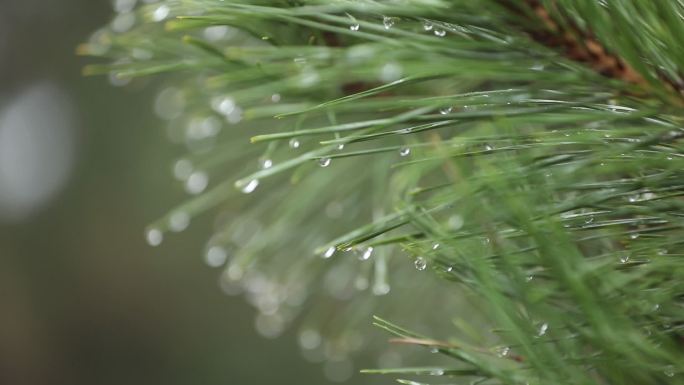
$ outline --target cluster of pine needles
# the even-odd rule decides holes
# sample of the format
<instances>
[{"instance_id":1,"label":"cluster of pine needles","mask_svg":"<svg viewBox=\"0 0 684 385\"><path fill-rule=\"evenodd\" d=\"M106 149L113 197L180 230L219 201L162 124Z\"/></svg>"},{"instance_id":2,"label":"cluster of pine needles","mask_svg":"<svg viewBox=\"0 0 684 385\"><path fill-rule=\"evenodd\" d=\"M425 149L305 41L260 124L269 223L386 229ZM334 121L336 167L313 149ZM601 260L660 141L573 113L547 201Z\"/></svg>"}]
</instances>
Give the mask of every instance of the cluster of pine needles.
<instances>
[{"instance_id":1,"label":"cluster of pine needles","mask_svg":"<svg viewBox=\"0 0 684 385\"><path fill-rule=\"evenodd\" d=\"M172 168L192 197L149 226L147 238L155 246L170 232L183 230L193 217L212 211L219 219L206 249L207 263L224 267L220 284L229 293L243 293L258 310L255 327L265 336L275 337L289 324L298 324L302 348L338 363L360 353L388 349L378 336L363 329L374 313L376 324L394 336L392 350L410 350L427 362L431 350L446 358L437 366L367 370L411 379L402 383L553 384L684 384L684 101L684 44L684 5L683 1L595 0L299 0L177 0L151 1L117 0L118 15L78 51L105 59L86 68L87 74L107 74L116 85L149 82L160 89L154 108L169 124L169 137L188 151ZM412 332L384 319L411 326Z\"/></svg>"}]
</instances>

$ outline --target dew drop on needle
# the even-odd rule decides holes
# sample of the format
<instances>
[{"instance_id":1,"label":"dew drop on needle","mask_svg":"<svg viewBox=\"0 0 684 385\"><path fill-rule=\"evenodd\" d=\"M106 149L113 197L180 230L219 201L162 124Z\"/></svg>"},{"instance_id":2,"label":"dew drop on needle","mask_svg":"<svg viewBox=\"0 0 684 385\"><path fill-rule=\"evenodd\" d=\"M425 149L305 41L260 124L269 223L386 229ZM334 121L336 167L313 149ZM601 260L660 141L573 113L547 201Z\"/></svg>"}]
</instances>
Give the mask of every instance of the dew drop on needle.
<instances>
[{"instance_id":1,"label":"dew drop on needle","mask_svg":"<svg viewBox=\"0 0 684 385\"><path fill-rule=\"evenodd\" d=\"M323 258L326 259L332 257L336 250L337 249L333 246L331 246L322 254Z\"/></svg>"},{"instance_id":2,"label":"dew drop on needle","mask_svg":"<svg viewBox=\"0 0 684 385\"><path fill-rule=\"evenodd\" d=\"M296 138L291 138L289 142L289 147L293 149L297 149L299 148L301 144L299 140Z\"/></svg>"},{"instance_id":3,"label":"dew drop on needle","mask_svg":"<svg viewBox=\"0 0 684 385\"><path fill-rule=\"evenodd\" d=\"M414 262L415 268L420 271L424 271L427 267L427 261L422 257L417 257Z\"/></svg>"},{"instance_id":4,"label":"dew drop on needle","mask_svg":"<svg viewBox=\"0 0 684 385\"><path fill-rule=\"evenodd\" d=\"M162 243L163 239L163 234L159 229L154 228L150 229L146 232L146 240L149 245L153 247L158 246Z\"/></svg>"},{"instance_id":5,"label":"dew drop on needle","mask_svg":"<svg viewBox=\"0 0 684 385\"><path fill-rule=\"evenodd\" d=\"M373 247L369 247L364 250L364 252L360 255L359 259L363 261L370 259L371 256L373 252Z\"/></svg>"},{"instance_id":6,"label":"dew drop on needle","mask_svg":"<svg viewBox=\"0 0 684 385\"><path fill-rule=\"evenodd\" d=\"M261 158L259 161L260 168L263 169L268 169L272 167L273 166L273 162L271 159L265 158Z\"/></svg>"},{"instance_id":7,"label":"dew drop on needle","mask_svg":"<svg viewBox=\"0 0 684 385\"><path fill-rule=\"evenodd\" d=\"M259 184L259 180L255 179L254 179L250 181L240 190L244 193L247 194L251 193L255 191Z\"/></svg>"}]
</instances>

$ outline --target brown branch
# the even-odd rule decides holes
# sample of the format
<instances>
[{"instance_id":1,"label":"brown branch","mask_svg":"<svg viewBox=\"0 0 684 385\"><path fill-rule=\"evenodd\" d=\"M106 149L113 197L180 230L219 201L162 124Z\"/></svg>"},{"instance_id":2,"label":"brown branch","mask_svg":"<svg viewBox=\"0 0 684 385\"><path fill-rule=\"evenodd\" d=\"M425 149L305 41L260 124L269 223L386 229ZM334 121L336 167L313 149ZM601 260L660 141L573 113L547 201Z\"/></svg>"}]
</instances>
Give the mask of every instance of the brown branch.
<instances>
[{"instance_id":1,"label":"brown branch","mask_svg":"<svg viewBox=\"0 0 684 385\"><path fill-rule=\"evenodd\" d=\"M509 0L497 0L501 5L527 20L527 25L522 27L523 31L529 34L533 40L543 45L561 51L563 55L572 60L586 64L604 76L620 80L643 87L647 86L646 80L628 64L618 56L611 53L590 33L583 30L570 20L565 18L560 22L555 19L544 5L538 0L522 0L522 7Z\"/></svg>"},{"instance_id":2,"label":"brown branch","mask_svg":"<svg viewBox=\"0 0 684 385\"><path fill-rule=\"evenodd\" d=\"M497 0L502 6L527 19L528 25L521 28L526 32L537 42L545 46L559 50L566 57L574 61L583 63L593 69L601 75L635 85L645 91L649 91L652 87L645 78L621 57L611 52L598 40L592 32L581 28L569 17L561 17L558 9L554 9L553 15L539 0L523 0L523 9L509 0ZM684 96L684 83L669 78L666 74L656 70L659 78L665 86L680 97ZM680 99L677 104L682 104Z\"/></svg>"},{"instance_id":3,"label":"brown branch","mask_svg":"<svg viewBox=\"0 0 684 385\"><path fill-rule=\"evenodd\" d=\"M646 80L624 60L608 51L590 32L582 30L570 19L564 19L563 24L556 22L545 7L537 0L525 0L545 26L547 30L529 32L533 38L543 44L549 45L558 44L564 51L567 57L573 60L585 63L604 76L617 79L646 88L648 87Z\"/></svg>"}]
</instances>

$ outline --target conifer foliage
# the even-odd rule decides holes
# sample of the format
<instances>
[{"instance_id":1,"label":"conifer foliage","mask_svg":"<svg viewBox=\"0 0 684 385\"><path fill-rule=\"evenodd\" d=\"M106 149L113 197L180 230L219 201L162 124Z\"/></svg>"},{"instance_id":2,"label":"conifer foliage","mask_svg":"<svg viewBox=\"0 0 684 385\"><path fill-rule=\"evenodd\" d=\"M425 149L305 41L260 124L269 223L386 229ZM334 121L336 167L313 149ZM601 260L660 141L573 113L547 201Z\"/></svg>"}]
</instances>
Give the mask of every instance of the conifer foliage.
<instances>
[{"instance_id":1,"label":"conifer foliage","mask_svg":"<svg viewBox=\"0 0 684 385\"><path fill-rule=\"evenodd\" d=\"M333 0L175 0L153 1L118 0L116 17L78 50L103 59L85 69L87 74L108 74L115 85L152 80L160 90L154 110L169 123L169 139L186 147L188 155L174 163L174 173L192 196L148 227L147 240L157 246L171 232L184 230L193 217L212 211L219 219L205 251L208 264L225 267L220 279L226 292L243 294L258 310L256 327L265 336L276 336L291 322L301 326L300 342L305 351L319 351L337 363L361 350L372 352L387 348L379 338L361 328L376 313L375 324L393 335L396 350L435 351L448 359L436 367L368 370L404 378L403 383L560 384L684 384L684 154L682 145L684 114L684 2L677 0ZM384 319L413 326L411 332Z\"/></svg>"}]
</instances>

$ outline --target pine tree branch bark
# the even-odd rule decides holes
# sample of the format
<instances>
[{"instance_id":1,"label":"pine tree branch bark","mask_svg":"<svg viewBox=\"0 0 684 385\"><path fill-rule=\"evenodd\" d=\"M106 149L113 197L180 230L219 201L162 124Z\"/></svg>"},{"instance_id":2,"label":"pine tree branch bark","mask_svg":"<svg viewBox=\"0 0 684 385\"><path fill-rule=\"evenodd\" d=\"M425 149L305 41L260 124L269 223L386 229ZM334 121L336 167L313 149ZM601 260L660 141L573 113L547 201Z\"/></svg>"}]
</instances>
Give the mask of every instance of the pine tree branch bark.
<instances>
[{"instance_id":1,"label":"pine tree branch bark","mask_svg":"<svg viewBox=\"0 0 684 385\"><path fill-rule=\"evenodd\" d=\"M617 79L636 86L647 94L651 92L652 87L647 80L621 57L613 53L599 41L592 32L581 28L569 17L565 17L561 20L557 20L558 16L563 14L562 10L557 8L550 10L539 0L523 0L523 8L509 0L498 0L499 4L527 20L526 26L522 26L522 30L529 34L532 39L545 46L558 50L568 59L586 64L600 74L609 78ZM670 78L660 71L656 70L658 78L662 81L663 85L677 96L674 102L679 105L684 104L684 84L680 81Z\"/></svg>"}]
</instances>

